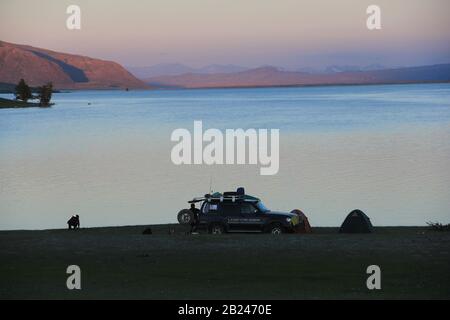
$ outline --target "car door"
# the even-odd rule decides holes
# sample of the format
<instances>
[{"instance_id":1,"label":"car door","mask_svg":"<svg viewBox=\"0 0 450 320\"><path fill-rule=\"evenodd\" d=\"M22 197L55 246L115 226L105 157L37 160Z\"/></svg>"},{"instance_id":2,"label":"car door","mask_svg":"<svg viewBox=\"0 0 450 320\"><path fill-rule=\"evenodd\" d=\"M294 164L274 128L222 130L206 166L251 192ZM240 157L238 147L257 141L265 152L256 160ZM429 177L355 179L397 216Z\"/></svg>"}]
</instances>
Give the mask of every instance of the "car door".
<instances>
[{"instance_id":1,"label":"car door","mask_svg":"<svg viewBox=\"0 0 450 320\"><path fill-rule=\"evenodd\" d=\"M210 203L205 201L201 208L201 212L199 218L200 218L200 222L199 224L202 229L207 228L211 223L222 222L222 218L219 211L218 204L216 203Z\"/></svg>"},{"instance_id":2,"label":"car door","mask_svg":"<svg viewBox=\"0 0 450 320\"><path fill-rule=\"evenodd\" d=\"M240 213L241 217L240 221L241 225L241 230L250 231L248 232L262 231L262 227L264 220L262 216L257 209L252 203L247 203L245 202L240 205Z\"/></svg>"},{"instance_id":3,"label":"car door","mask_svg":"<svg viewBox=\"0 0 450 320\"><path fill-rule=\"evenodd\" d=\"M226 222L228 231L241 231L240 227L241 223L240 221L241 217L239 209L239 207L236 203L232 202L222 202L219 206L220 214L224 219Z\"/></svg>"}]
</instances>

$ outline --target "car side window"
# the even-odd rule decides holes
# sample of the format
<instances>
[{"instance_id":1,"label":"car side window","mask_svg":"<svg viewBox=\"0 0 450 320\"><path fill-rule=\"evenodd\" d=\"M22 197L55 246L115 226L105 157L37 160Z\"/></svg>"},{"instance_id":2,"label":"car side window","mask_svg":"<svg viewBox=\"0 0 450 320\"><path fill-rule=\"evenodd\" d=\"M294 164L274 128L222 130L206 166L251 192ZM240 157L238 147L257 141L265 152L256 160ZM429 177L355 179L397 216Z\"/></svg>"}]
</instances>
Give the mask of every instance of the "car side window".
<instances>
[{"instance_id":1,"label":"car side window","mask_svg":"<svg viewBox=\"0 0 450 320\"><path fill-rule=\"evenodd\" d=\"M205 214L217 214L218 212L218 206L217 204L209 203L205 203L205 205L203 207L202 213Z\"/></svg>"},{"instance_id":2,"label":"car side window","mask_svg":"<svg viewBox=\"0 0 450 320\"><path fill-rule=\"evenodd\" d=\"M240 213L243 215L250 215L255 214L255 208L252 204L248 203L243 203L240 207Z\"/></svg>"},{"instance_id":3,"label":"car side window","mask_svg":"<svg viewBox=\"0 0 450 320\"><path fill-rule=\"evenodd\" d=\"M239 206L234 203L220 203L219 208L219 210L222 215L231 216L238 216L240 215Z\"/></svg>"}]
</instances>

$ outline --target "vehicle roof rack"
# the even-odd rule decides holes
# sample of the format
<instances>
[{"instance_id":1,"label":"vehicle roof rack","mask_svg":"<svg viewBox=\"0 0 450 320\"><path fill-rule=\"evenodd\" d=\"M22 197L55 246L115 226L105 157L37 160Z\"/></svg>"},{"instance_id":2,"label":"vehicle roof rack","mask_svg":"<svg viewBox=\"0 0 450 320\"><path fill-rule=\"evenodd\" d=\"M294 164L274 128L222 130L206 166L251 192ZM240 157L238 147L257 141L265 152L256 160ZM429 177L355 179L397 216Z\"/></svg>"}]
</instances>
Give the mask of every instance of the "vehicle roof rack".
<instances>
[{"instance_id":1,"label":"vehicle roof rack","mask_svg":"<svg viewBox=\"0 0 450 320\"><path fill-rule=\"evenodd\" d=\"M207 202L216 201L221 201L219 202L228 201L234 202L239 201L256 202L260 200L259 198L249 195L245 194L245 190L243 187L239 187L236 191L228 191L223 193L217 192L210 194L206 194L202 197L195 197L187 203L194 203L204 201L209 201Z\"/></svg>"},{"instance_id":2,"label":"vehicle roof rack","mask_svg":"<svg viewBox=\"0 0 450 320\"><path fill-rule=\"evenodd\" d=\"M218 202L229 201L233 202L241 200L245 200L243 196L230 195L228 196L222 195L220 196L198 197L193 198L193 199L187 202L190 203L195 203L203 201L213 202L218 201Z\"/></svg>"}]
</instances>

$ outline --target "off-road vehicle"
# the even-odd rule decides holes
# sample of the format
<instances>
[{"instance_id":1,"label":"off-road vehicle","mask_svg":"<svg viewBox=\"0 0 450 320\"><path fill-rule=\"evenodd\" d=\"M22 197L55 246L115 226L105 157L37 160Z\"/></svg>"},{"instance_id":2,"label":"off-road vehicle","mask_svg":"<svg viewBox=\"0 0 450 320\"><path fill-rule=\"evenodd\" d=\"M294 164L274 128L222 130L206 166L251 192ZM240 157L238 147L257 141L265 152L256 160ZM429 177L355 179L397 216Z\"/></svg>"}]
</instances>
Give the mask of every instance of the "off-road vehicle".
<instances>
[{"instance_id":1,"label":"off-road vehicle","mask_svg":"<svg viewBox=\"0 0 450 320\"><path fill-rule=\"evenodd\" d=\"M244 188L238 188L236 192L230 192L206 194L202 197L197 197L187 202L190 203L200 203L200 212L198 215L197 229L201 230L205 230L213 234L219 234L227 232L266 232L274 234L280 234L294 231L299 222L299 217L294 213L272 211L266 208L260 199L250 195L245 194ZM178 214L178 219L179 223L188 225L194 223L194 214L192 210L188 209L183 209Z\"/></svg>"}]
</instances>

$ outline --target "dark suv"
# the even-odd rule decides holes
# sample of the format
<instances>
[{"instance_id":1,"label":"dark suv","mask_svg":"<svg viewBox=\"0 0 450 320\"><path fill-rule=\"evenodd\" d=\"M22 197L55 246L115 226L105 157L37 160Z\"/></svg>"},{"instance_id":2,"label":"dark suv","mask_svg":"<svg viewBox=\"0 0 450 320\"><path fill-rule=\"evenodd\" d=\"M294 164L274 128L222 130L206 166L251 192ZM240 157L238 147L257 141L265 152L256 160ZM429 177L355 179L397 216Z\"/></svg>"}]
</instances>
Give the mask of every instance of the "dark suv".
<instances>
[{"instance_id":1,"label":"dark suv","mask_svg":"<svg viewBox=\"0 0 450 320\"><path fill-rule=\"evenodd\" d=\"M280 234L286 232L294 232L296 226L299 222L298 216L292 213L271 211L264 206L260 199L249 195L246 195L243 188L238 188L237 192L231 192L207 194L203 197L195 198L188 203L201 203L197 224L199 229L208 231L209 233L218 234L226 232L266 232L274 234ZM183 209L178 214L178 221L182 224L191 224L194 220L194 213L189 209Z\"/></svg>"}]
</instances>

